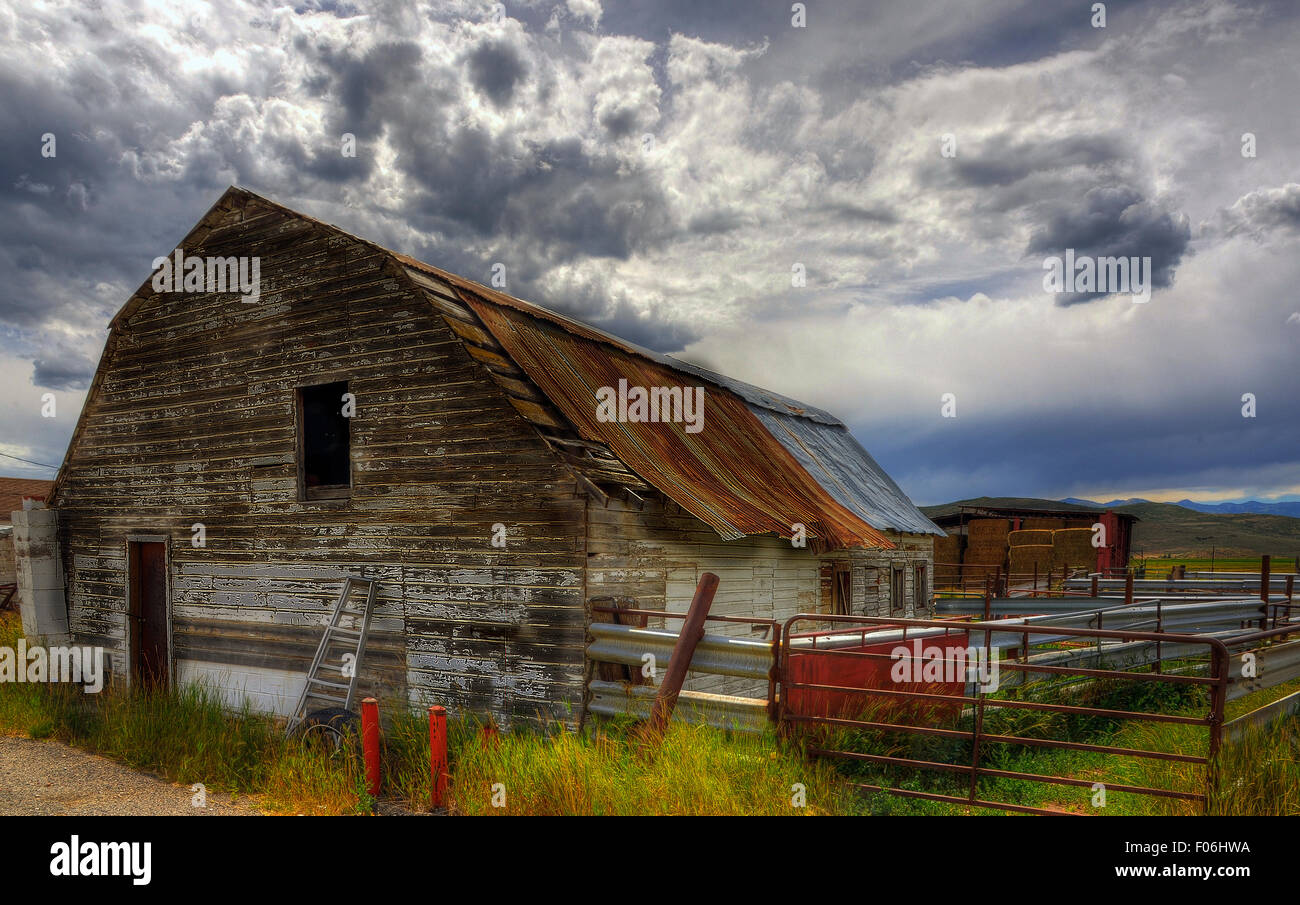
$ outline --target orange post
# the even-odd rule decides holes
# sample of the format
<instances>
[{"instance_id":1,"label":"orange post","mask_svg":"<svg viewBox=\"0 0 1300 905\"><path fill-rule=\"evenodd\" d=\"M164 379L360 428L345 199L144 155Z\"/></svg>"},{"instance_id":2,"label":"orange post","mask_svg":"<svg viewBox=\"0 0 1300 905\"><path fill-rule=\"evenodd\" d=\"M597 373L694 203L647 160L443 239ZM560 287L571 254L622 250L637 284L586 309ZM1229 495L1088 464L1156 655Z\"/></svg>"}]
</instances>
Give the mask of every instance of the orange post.
<instances>
[{"instance_id":1,"label":"orange post","mask_svg":"<svg viewBox=\"0 0 1300 905\"><path fill-rule=\"evenodd\" d=\"M362 732L364 759L368 793L372 796L377 796L380 790L380 737L377 699L368 696L362 702Z\"/></svg>"},{"instance_id":2,"label":"orange post","mask_svg":"<svg viewBox=\"0 0 1300 905\"><path fill-rule=\"evenodd\" d=\"M447 713L444 707L437 705L428 707L431 756L431 806L435 809L445 806L447 779Z\"/></svg>"}]
</instances>

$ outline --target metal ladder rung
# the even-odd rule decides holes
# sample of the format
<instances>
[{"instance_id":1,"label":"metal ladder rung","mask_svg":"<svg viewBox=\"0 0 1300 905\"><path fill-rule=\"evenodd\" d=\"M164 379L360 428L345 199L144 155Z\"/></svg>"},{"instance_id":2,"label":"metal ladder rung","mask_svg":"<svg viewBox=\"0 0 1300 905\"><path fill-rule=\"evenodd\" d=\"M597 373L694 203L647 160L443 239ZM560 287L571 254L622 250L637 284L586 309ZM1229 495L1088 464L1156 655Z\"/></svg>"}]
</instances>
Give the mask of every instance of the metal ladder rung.
<instances>
[{"instance_id":1,"label":"metal ladder rung","mask_svg":"<svg viewBox=\"0 0 1300 905\"><path fill-rule=\"evenodd\" d=\"M321 693L313 692L306 696L307 699L316 700L322 700L334 702L341 704L345 702L345 698L343 697Z\"/></svg>"},{"instance_id":2,"label":"metal ladder rung","mask_svg":"<svg viewBox=\"0 0 1300 905\"><path fill-rule=\"evenodd\" d=\"M308 679L309 683L333 688L346 689L349 687L349 683L336 683L313 677Z\"/></svg>"}]
</instances>

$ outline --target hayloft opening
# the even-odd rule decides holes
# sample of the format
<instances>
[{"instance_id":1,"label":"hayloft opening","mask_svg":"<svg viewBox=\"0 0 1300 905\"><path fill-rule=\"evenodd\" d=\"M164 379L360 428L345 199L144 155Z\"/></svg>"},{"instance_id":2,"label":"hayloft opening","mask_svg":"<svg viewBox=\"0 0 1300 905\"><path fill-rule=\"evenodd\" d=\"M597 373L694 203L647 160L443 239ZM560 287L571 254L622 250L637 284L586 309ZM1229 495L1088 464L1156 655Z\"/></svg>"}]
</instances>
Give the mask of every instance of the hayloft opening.
<instances>
[{"instance_id":1,"label":"hayloft opening","mask_svg":"<svg viewBox=\"0 0 1300 905\"><path fill-rule=\"evenodd\" d=\"M298 392L299 470L302 499L321 499L345 497L350 494L351 485L349 419L343 414L348 386L346 381L299 388Z\"/></svg>"}]
</instances>

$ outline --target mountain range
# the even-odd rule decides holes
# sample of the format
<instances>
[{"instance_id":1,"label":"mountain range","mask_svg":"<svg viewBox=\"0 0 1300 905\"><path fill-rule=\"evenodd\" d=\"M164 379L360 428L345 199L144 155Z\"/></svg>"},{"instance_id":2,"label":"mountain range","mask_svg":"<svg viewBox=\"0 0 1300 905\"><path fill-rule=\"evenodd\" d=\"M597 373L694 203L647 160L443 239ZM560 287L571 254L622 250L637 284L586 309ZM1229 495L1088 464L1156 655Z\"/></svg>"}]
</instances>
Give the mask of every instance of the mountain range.
<instances>
[{"instance_id":1,"label":"mountain range","mask_svg":"<svg viewBox=\"0 0 1300 905\"><path fill-rule=\"evenodd\" d=\"M1184 499L1170 505L1175 505L1198 512L1214 514L1239 514L1243 513L1273 515L1300 518L1300 501L1264 502L1253 500L1237 503L1207 503ZM1076 498L1065 498L1060 502L1104 508L1114 508L1152 503L1152 501L1140 498L1117 499L1102 503Z\"/></svg>"}]
</instances>

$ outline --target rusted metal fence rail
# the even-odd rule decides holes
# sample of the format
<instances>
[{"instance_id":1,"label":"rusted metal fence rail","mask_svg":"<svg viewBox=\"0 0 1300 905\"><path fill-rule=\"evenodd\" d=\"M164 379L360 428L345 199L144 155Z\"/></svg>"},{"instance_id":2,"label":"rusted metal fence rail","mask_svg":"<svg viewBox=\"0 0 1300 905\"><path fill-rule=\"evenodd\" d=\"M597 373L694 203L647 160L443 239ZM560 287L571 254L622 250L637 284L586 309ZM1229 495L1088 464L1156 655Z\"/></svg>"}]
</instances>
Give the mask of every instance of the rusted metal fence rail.
<instances>
[{"instance_id":1,"label":"rusted metal fence rail","mask_svg":"<svg viewBox=\"0 0 1300 905\"><path fill-rule=\"evenodd\" d=\"M807 615L792 618L783 626L779 718L784 730L811 733L810 753L879 766L966 777L964 794L903 788L885 781L856 783L864 791L1022 813L1061 814L1065 811L994 800L981 792L981 780L1004 779L1090 789L1100 781L1108 791L1180 799L1206 805L1206 792L1132 785L1101 778L1083 779L1006 770L989 764L988 749L995 744L1102 753L1116 757L1174 761L1208 767L1219 746L1229 674L1229 648L1218 639L1187 635L1176 638L1193 660L1205 661L1209 675L1173 674L1106 668L1106 646L1172 641L1170 634L1025 624L1004 621L968 623L966 638L944 648L942 657L921 654L915 643L917 633L938 630L952 634L955 624L944 620L900 620L883 617L834 617L836 624L890 630L862 635L864 649L845 648L844 633L801 634L795 630L800 623L832 617ZM1013 656L985 655L998 672L1064 679L1108 680L1119 683L1157 683L1204 687L1207 691L1204 713L1195 716L1126 710L1000 693L1000 688L968 680L972 650L981 646L988 653L1005 648L1009 639ZM984 724L991 712L1027 711L1071 717L1204 726L1208 735L1206 755L1193 755L991 731ZM818 739L835 739L834 729L847 729L896 736L922 736L957 741L966 759L961 763L829 747ZM898 665L910 662L909 681L876 684L799 681L800 677L816 670L799 661L829 658ZM1093 667L1063 663L1059 653L1072 645L1102 651ZM926 668L936 668L949 681L936 683L925 680ZM940 647L945 636L921 635ZM881 649L890 643L904 653ZM835 647L818 646L823 638Z\"/></svg>"}]
</instances>

